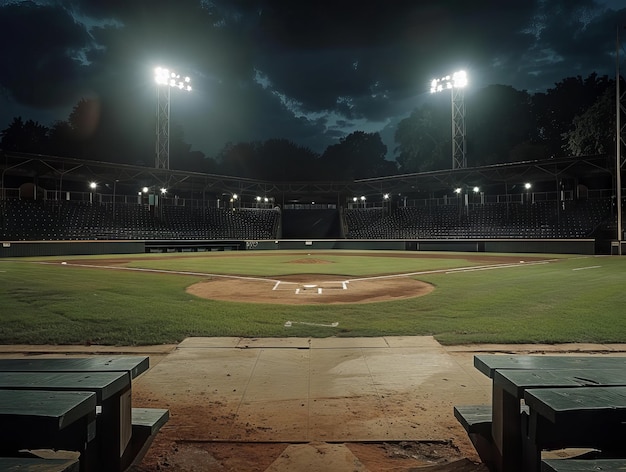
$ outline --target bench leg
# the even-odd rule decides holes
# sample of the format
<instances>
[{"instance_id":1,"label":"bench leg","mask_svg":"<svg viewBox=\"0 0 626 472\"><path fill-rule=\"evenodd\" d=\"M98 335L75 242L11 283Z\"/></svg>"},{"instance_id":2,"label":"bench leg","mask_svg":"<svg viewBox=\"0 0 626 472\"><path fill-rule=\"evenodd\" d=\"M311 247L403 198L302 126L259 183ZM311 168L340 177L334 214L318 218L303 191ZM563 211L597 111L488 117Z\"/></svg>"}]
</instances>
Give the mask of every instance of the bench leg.
<instances>
[{"instance_id":1,"label":"bench leg","mask_svg":"<svg viewBox=\"0 0 626 472\"><path fill-rule=\"evenodd\" d=\"M522 423L522 416L520 413L520 402L515 397L494 384L492 394L493 413L492 414L492 434L494 443L493 460L494 471L499 472L526 472L526 469L522 469L522 443L521 439Z\"/></svg>"}]
</instances>

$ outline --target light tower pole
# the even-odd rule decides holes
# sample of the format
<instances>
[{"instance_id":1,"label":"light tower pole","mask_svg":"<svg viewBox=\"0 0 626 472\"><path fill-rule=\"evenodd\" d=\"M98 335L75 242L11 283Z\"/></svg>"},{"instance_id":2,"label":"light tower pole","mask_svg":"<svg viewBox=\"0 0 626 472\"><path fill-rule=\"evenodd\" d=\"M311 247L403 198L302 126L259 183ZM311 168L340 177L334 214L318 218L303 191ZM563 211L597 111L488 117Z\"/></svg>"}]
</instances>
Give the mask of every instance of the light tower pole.
<instances>
[{"instance_id":1,"label":"light tower pole","mask_svg":"<svg viewBox=\"0 0 626 472\"><path fill-rule=\"evenodd\" d=\"M191 81L189 77L181 78L180 75L166 68L157 67L155 70L155 81L157 85L157 105L156 144L156 153L155 168L169 169L169 154L170 116L170 92L173 87L186 91L191 91Z\"/></svg>"},{"instance_id":2,"label":"light tower pole","mask_svg":"<svg viewBox=\"0 0 626 472\"><path fill-rule=\"evenodd\" d=\"M446 90L451 90L452 118L452 169L463 168L467 168L466 152L465 129L465 115L464 90L468 82L466 71L458 71L451 75L446 76L439 79L432 79L430 93L437 93Z\"/></svg>"},{"instance_id":3,"label":"light tower pole","mask_svg":"<svg viewBox=\"0 0 626 472\"><path fill-rule=\"evenodd\" d=\"M616 195L617 231L617 235L618 255L622 255L623 226L622 209L622 185L621 180L624 161L622 154L622 150L625 143L624 138L624 125L622 122L622 118L626 111L626 103L625 94L621 91L620 86L621 77L620 70L620 54L619 56L620 43L619 32L620 28L618 26L616 36L616 141Z\"/></svg>"}]
</instances>

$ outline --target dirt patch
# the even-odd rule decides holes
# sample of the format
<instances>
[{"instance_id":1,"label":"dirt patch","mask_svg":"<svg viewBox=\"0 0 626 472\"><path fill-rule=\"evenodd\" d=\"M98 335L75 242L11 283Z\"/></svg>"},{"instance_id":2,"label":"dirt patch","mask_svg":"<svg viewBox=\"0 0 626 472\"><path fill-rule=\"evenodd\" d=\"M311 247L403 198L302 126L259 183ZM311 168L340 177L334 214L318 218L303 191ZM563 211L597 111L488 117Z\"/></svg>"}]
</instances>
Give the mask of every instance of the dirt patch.
<instances>
[{"instance_id":1,"label":"dirt patch","mask_svg":"<svg viewBox=\"0 0 626 472\"><path fill-rule=\"evenodd\" d=\"M189 384L182 392L167 383L154 382L147 387L133 389L133 402L134 406L169 408L170 420L160 431L141 464L135 467L132 472L166 471L170 472L209 471L264 472L273 465L272 472L303 471L319 472L350 471L359 472L366 471L409 472L419 470L449 472L486 472L463 429L449 412L448 399L428 394L418 394L414 391L393 395L397 398L383 409L378 408L364 409L358 408L358 402L372 403L372 399L354 396L355 407L337 415L336 420L328 424L328 433L322 431L321 437L330 436L337 424L377 423L384 417L394 417L399 420L414 424L415 431L428 431L430 437L449 438L445 440L366 441L345 443L316 441L312 443L276 441L277 432L267 422L267 417L282 417L285 421L277 423L283 428L282 437L289 437L289 430L297 431L299 418L296 410L286 414L287 407L279 402L270 402L238 419L237 408L212 388L193 390ZM350 451L363 467L345 468L345 461L338 460L335 467L329 466L327 445L334 445L331 449L340 444ZM295 445L311 446L319 452L315 456L327 467L314 466L290 448ZM416 432L415 437L425 437Z\"/></svg>"},{"instance_id":2,"label":"dirt patch","mask_svg":"<svg viewBox=\"0 0 626 472\"><path fill-rule=\"evenodd\" d=\"M331 264L332 262L327 260L312 258L305 258L303 259L298 259L290 261L290 263L301 264Z\"/></svg>"},{"instance_id":3,"label":"dirt patch","mask_svg":"<svg viewBox=\"0 0 626 472\"><path fill-rule=\"evenodd\" d=\"M167 471L172 472L211 471L264 472L281 457L285 457L286 450L291 444L283 443L190 442L182 441L166 444L159 441L153 444L147 456L141 464L132 468L131 472ZM448 472L487 472L486 467L469 458L461 458L451 443L431 442L414 442L404 441L396 443L346 443L346 447L368 471L411 472L416 470ZM280 470L302 471L306 465L299 462L299 458L294 455L289 465L289 455L281 464ZM324 454L325 443L313 443L319 454ZM339 470L346 470L344 461L338 461ZM354 467L355 472L362 469Z\"/></svg>"},{"instance_id":4,"label":"dirt patch","mask_svg":"<svg viewBox=\"0 0 626 472\"><path fill-rule=\"evenodd\" d=\"M434 291L434 286L408 277L395 277L343 280L336 276L306 275L299 274L295 276L285 276L279 281L271 279L231 278L216 277L189 286L187 292L199 297L224 301L299 305L363 303L381 302L422 296Z\"/></svg>"}]
</instances>

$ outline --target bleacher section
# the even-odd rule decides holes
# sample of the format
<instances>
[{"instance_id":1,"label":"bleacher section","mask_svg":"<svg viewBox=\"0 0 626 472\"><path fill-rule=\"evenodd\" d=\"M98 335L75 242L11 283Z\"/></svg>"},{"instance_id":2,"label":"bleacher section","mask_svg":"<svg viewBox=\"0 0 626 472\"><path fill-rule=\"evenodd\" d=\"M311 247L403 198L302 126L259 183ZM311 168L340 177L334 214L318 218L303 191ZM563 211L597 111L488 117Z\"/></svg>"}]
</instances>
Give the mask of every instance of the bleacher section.
<instances>
[{"instance_id":1,"label":"bleacher section","mask_svg":"<svg viewBox=\"0 0 626 472\"><path fill-rule=\"evenodd\" d=\"M135 203L99 203L48 200L38 201L13 199L1 200L0 241L100 240L268 240L286 238L323 239L338 239L343 228L346 239L568 239L588 238L607 227L614 219L610 198L582 200L529 202L490 203L466 206L451 204L400 207L393 210L378 208L348 208L341 212L343 220L340 226L339 210L282 210L250 208L232 209L208 207L168 206L157 207Z\"/></svg>"},{"instance_id":2,"label":"bleacher section","mask_svg":"<svg viewBox=\"0 0 626 472\"><path fill-rule=\"evenodd\" d=\"M347 238L352 239L492 239L496 238L571 239L591 237L598 227L611 218L611 199L606 199L560 202L512 203L496 203L472 206L472 208L455 205L440 205L429 207L402 207L386 213L382 208L361 209L345 209L344 214Z\"/></svg>"},{"instance_id":3,"label":"bleacher section","mask_svg":"<svg viewBox=\"0 0 626 472\"><path fill-rule=\"evenodd\" d=\"M88 240L213 240L228 239L251 240L276 239L280 223L280 212L272 209L233 209L169 207L158 208L137 204L107 204L67 201L35 201L10 199L4 201L0 231L0 240L9 241Z\"/></svg>"}]
</instances>

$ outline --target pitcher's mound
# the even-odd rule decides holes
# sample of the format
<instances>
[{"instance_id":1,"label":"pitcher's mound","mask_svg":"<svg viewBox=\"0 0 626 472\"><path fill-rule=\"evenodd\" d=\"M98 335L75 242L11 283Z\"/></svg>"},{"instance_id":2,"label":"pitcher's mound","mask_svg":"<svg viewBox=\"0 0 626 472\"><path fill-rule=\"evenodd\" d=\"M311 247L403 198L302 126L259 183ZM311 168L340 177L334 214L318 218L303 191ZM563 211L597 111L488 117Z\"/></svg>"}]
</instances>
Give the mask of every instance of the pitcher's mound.
<instances>
[{"instance_id":1,"label":"pitcher's mound","mask_svg":"<svg viewBox=\"0 0 626 472\"><path fill-rule=\"evenodd\" d=\"M399 277L371 279L342 280L336 276L310 275L284 276L281 281L243 278L226 278L216 277L194 284L187 289L188 293L204 298L227 301L255 303L290 304L337 304L381 302L423 296L434 290L433 286L424 282L406 277Z\"/></svg>"}]
</instances>

